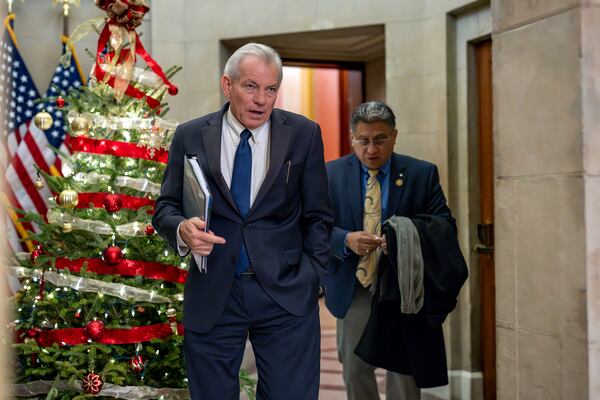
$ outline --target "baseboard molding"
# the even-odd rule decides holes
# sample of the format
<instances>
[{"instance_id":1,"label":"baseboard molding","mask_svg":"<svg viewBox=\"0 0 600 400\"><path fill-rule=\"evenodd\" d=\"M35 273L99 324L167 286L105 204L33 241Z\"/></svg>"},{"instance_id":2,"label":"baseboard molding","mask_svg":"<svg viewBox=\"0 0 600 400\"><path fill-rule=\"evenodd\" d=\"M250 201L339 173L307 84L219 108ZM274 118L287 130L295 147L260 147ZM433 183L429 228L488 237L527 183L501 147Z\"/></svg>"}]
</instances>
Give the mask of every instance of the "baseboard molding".
<instances>
[{"instance_id":1,"label":"baseboard molding","mask_svg":"<svg viewBox=\"0 0 600 400\"><path fill-rule=\"evenodd\" d=\"M424 393L430 395L427 399L454 400L483 400L482 383L483 376L481 372L473 372L462 370L452 370L448 372L449 380L449 385L421 390Z\"/></svg>"},{"instance_id":2,"label":"baseboard molding","mask_svg":"<svg viewBox=\"0 0 600 400\"><path fill-rule=\"evenodd\" d=\"M483 375L481 371L449 370L450 392L450 399L479 400L483 400Z\"/></svg>"}]
</instances>

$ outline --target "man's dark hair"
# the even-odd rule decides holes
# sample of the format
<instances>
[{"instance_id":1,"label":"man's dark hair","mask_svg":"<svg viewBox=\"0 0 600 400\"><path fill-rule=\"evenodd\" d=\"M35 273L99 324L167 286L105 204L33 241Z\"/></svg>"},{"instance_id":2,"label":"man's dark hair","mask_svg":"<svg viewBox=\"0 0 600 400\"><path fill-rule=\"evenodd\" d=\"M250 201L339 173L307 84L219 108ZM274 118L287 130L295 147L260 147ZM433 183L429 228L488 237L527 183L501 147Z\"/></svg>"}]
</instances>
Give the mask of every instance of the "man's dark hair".
<instances>
[{"instance_id":1,"label":"man's dark hair","mask_svg":"<svg viewBox=\"0 0 600 400\"><path fill-rule=\"evenodd\" d=\"M395 128L396 118L392 110L388 105L381 101L370 101L361 104L355 108L351 116L350 123L352 132L355 132L356 126L359 122L370 123L379 121L383 122L391 128Z\"/></svg>"}]
</instances>

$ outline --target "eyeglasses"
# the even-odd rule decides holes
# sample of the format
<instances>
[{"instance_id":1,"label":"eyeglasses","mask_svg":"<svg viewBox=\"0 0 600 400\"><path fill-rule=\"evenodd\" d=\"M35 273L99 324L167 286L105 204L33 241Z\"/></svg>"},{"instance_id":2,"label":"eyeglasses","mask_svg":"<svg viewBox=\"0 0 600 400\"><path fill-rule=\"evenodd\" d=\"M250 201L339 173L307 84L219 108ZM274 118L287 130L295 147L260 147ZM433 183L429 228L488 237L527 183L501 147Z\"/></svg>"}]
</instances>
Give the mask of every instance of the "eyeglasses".
<instances>
[{"instance_id":1,"label":"eyeglasses","mask_svg":"<svg viewBox=\"0 0 600 400\"><path fill-rule=\"evenodd\" d=\"M367 139L352 139L352 143L360 147L367 147L371 144L372 144L377 147L379 147L385 145L385 144L393 139L392 137L389 137L385 138L376 138L371 140Z\"/></svg>"}]
</instances>

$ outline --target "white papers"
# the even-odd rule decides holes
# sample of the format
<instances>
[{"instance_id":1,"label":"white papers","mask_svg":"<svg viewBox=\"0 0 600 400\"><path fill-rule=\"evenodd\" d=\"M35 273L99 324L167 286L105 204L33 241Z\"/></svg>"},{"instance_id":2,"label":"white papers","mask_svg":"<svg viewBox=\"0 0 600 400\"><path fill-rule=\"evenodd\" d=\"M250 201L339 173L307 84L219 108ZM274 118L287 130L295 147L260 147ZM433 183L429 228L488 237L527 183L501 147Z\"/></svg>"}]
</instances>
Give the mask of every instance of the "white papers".
<instances>
[{"instance_id":1,"label":"white papers","mask_svg":"<svg viewBox=\"0 0 600 400\"><path fill-rule=\"evenodd\" d=\"M208 183L195 154L185 154L184 160L183 195L182 199L183 215L187 218L198 217L206 222L205 231L208 232L210 213L212 202L212 198ZM193 253L194 258L201 272L207 272L207 257L197 255Z\"/></svg>"}]
</instances>

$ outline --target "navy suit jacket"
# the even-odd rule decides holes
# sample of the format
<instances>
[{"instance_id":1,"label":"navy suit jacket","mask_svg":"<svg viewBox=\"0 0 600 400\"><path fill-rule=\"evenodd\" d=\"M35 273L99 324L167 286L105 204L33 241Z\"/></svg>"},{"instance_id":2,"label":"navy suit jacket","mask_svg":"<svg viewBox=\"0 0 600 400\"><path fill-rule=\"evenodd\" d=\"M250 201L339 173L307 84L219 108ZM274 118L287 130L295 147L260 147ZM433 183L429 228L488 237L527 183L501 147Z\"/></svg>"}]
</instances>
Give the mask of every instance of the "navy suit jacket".
<instances>
[{"instance_id":1,"label":"navy suit jacket","mask_svg":"<svg viewBox=\"0 0 600 400\"><path fill-rule=\"evenodd\" d=\"M355 274L360 257L350 251L350 255L346 256L344 252L346 233L363 230L363 207L361 177L361 164L356 155L351 154L327 163L327 171L329 187L329 194L334 211L334 226L330 242L333 255L328 267L329 275L326 288L326 304L331 313L338 318L343 318L346 314L353 296L356 282ZM437 168L434 164L407 156L393 153L391 162L387 211L384 220L394 215L412 218L415 214L426 214L447 217L454 226L454 221L440 185ZM402 185L397 185L398 179L402 179Z\"/></svg>"},{"instance_id":2,"label":"navy suit jacket","mask_svg":"<svg viewBox=\"0 0 600 400\"><path fill-rule=\"evenodd\" d=\"M160 196L157 200L153 223L158 233L177 249L176 229L184 219L182 212L183 163L185 154L197 154L201 167L208 179L213 201L209 228L217 235L226 238L226 245L215 245L207 261L207 273L200 273L192 256L184 294L184 324L186 329L201 333L210 330L222 314L234 280L236 263L242 241L245 240L251 264L258 280L269 296L283 308L294 315L306 315L317 306L319 284L324 285L330 253L328 243L333 221L328 195L321 134L318 124L302 116L274 108L271 116L270 157L268 172L245 220L241 215L223 178L220 166L222 120L230 104L226 104L221 110L178 126L172 142Z\"/></svg>"}]
</instances>

